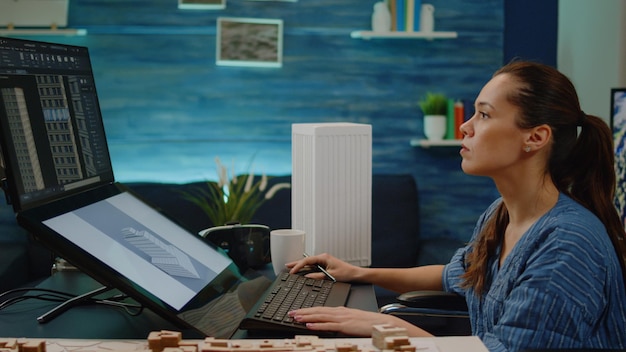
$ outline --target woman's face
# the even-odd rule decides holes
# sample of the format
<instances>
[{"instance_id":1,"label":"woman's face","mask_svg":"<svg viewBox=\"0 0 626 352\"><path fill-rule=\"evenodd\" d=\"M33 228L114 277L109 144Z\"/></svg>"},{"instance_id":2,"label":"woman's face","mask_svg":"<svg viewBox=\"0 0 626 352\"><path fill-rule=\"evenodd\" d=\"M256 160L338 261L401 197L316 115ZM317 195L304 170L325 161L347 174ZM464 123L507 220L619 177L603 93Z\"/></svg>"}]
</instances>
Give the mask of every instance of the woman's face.
<instances>
[{"instance_id":1,"label":"woman's face","mask_svg":"<svg viewBox=\"0 0 626 352\"><path fill-rule=\"evenodd\" d=\"M516 125L516 117L519 111L517 107L508 102L506 98L508 94L519 87L519 83L514 80L507 74L501 74L494 77L484 86L475 102L475 114L460 127L464 137L460 153L463 159L461 165L464 172L468 174L493 177L500 175L506 175L515 171L515 167L523 156L524 138L528 135Z\"/></svg>"}]
</instances>

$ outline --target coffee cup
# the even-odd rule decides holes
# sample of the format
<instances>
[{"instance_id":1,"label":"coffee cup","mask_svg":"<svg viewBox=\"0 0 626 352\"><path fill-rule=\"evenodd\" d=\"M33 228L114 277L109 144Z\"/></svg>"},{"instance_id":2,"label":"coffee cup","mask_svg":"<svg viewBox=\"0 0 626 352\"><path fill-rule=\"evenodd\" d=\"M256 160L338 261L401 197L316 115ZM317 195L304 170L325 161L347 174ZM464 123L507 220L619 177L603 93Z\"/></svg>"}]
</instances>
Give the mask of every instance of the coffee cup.
<instances>
[{"instance_id":1,"label":"coffee cup","mask_svg":"<svg viewBox=\"0 0 626 352\"><path fill-rule=\"evenodd\" d=\"M303 258L305 247L305 232L297 229L278 229L270 232L270 251L272 266L276 275L285 270L285 264Z\"/></svg>"}]
</instances>

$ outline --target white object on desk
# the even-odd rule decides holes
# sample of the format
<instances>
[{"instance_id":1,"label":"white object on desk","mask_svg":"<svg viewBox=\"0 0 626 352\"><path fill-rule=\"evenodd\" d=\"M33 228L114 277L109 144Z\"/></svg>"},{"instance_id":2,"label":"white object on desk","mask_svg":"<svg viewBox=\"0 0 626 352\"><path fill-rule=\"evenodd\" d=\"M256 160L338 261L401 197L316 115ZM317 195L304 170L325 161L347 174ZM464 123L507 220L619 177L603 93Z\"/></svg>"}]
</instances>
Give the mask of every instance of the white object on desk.
<instances>
[{"instance_id":1,"label":"white object on desk","mask_svg":"<svg viewBox=\"0 0 626 352\"><path fill-rule=\"evenodd\" d=\"M305 251L305 232L297 229L278 229L270 231L270 248L271 260L275 275L277 275L285 269L285 265L286 263L302 259L303 254Z\"/></svg>"},{"instance_id":2,"label":"white object on desk","mask_svg":"<svg viewBox=\"0 0 626 352\"><path fill-rule=\"evenodd\" d=\"M326 252L355 265L366 266L371 265L371 205L372 183L372 126L367 124L345 123L292 124L292 227L304 230L306 234L305 242L306 252L312 255Z\"/></svg>"}]
</instances>

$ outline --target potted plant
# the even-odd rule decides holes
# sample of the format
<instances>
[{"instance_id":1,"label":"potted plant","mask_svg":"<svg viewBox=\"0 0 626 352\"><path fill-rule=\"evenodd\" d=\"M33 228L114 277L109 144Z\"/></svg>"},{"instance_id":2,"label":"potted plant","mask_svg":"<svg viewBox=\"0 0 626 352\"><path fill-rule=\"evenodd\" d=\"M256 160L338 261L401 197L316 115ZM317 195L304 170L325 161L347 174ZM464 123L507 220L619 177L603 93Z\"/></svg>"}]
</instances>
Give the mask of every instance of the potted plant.
<instances>
[{"instance_id":1,"label":"potted plant","mask_svg":"<svg viewBox=\"0 0 626 352\"><path fill-rule=\"evenodd\" d=\"M417 102L424 115L424 135L430 140L439 140L443 139L446 133L448 101L448 98L443 94L439 93L427 92L425 96Z\"/></svg>"},{"instance_id":2,"label":"potted plant","mask_svg":"<svg viewBox=\"0 0 626 352\"><path fill-rule=\"evenodd\" d=\"M204 185L207 187L197 188L195 193L184 192L185 198L203 209L214 226L218 226L235 223L246 224L250 221L258 208L266 201L272 198L277 191L292 186L288 183L279 183L267 189L267 177L264 173L259 180L255 180L255 175L250 171L248 175L235 175L233 170L229 171L222 163L220 159L216 158L217 171L219 179L218 183L209 181Z\"/></svg>"},{"instance_id":3,"label":"potted plant","mask_svg":"<svg viewBox=\"0 0 626 352\"><path fill-rule=\"evenodd\" d=\"M219 179L217 182L207 181L204 185L193 190L183 192L183 196L189 201L201 208L214 226L201 231L201 235L209 241L224 250L241 270L245 271L248 267L259 268L269 262L270 254L270 243L269 228L264 225L249 224L257 209L266 201L270 199L280 190L292 187L289 183L278 183L268 188L268 178L264 173L258 180L250 169L248 175L236 175L233 170L228 170L222 163L220 159L216 157L217 171Z\"/></svg>"}]
</instances>

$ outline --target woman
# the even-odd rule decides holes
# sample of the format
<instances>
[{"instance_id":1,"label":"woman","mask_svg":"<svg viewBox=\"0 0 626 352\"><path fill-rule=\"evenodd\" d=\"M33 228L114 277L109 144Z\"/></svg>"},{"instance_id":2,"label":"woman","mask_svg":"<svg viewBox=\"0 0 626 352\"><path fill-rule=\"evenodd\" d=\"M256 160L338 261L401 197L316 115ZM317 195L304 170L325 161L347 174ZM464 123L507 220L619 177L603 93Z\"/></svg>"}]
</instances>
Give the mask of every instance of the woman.
<instances>
[{"instance_id":1,"label":"woman","mask_svg":"<svg viewBox=\"0 0 626 352\"><path fill-rule=\"evenodd\" d=\"M498 70L476 98L474 115L460 127L464 137L461 152L464 173L492 178L501 196L480 217L468 246L458 250L448 264L401 269L364 268L351 265L326 254L310 257L287 265L293 273L310 264L323 265L337 280L367 282L399 292L418 290L442 290L456 292L466 297L473 331L491 351L518 350L529 348L626 348L626 299L624 257L624 231L613 202L615 181L611 132L600 118L582 113L573 84L563 75L551 67L529 62L513 62ZM373 324L389 323L407 328L410 336L431 336L427 332L396 317L346 308L318 308L295 310L289 314L312 330L331 330L359 336L369 336Z\"/></svg>"}]
</instances>

